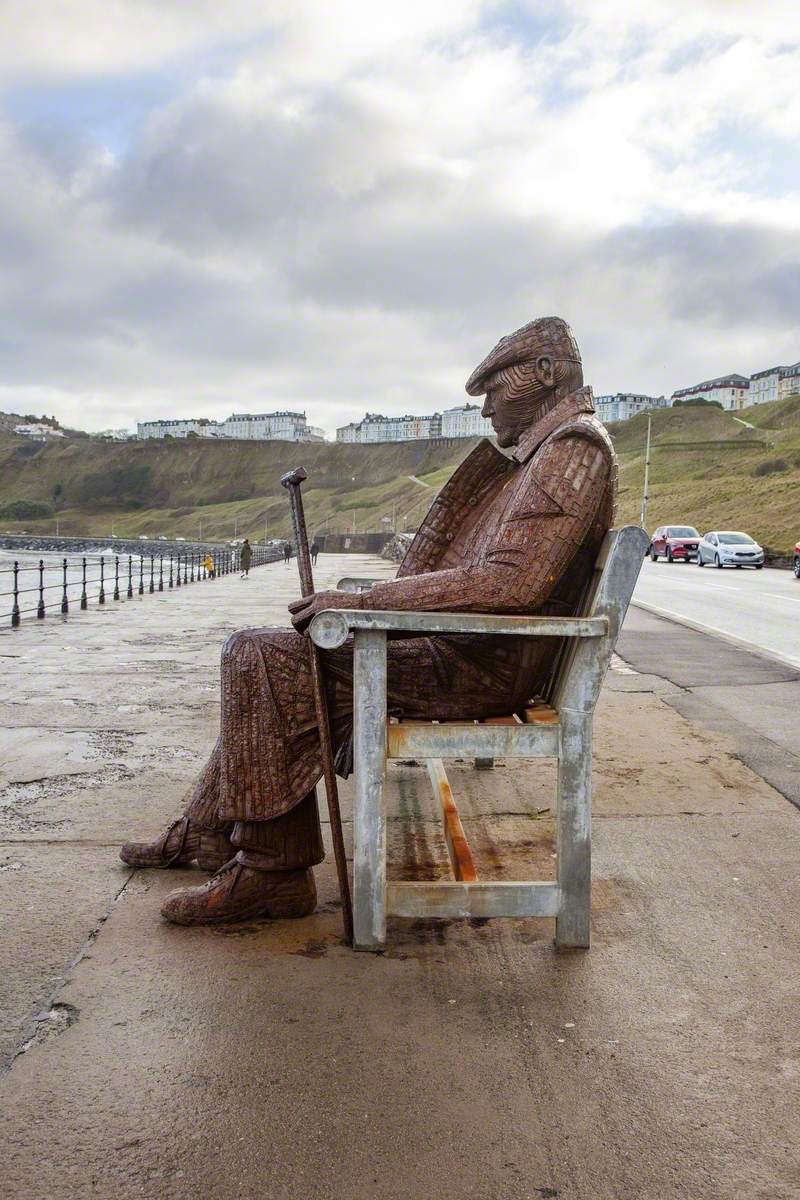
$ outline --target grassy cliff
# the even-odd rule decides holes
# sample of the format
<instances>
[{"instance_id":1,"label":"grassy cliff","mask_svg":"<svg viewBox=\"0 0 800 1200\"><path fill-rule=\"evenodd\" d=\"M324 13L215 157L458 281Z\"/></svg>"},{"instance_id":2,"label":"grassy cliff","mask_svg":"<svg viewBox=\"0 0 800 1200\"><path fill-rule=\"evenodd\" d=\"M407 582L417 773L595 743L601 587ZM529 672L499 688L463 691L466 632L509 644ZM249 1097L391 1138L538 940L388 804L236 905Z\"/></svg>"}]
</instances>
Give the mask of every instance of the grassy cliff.
<instances>
[{"instance_id":1,"label":"grassy cliff","mask_svg":"<svg viewBox=\"0 0 800 1200\"><path fill-rule=\"evenodd\" d=\"M780 401L748 408L734 415L717 409L689 407L656 411L652 415L649 528L669 522L694 524L701 532L715 528L743 529L772 550L786 554L800 536L800 395ZM610 425L620 462L620 520L635 522L640 519L647 418L643 413L627 422Z\"/></svg>"},{"instance_id":2,"label":"grassy cliff","mask_svg":"<svg viewBox=\"0 0 800 1200\"><path fill-rule=\"evenodd\" d=\"M200 439L117 443L94 440L57 440L42 444L0 434L0 530L53 531L57 518L61 533L109 535L113 526L117 535L196 536L202 524L203 536L225 538L245 534L259 538L289 535L288 494L279 484L281 474L300 464L310 473L304 492L309 528L345 532L355 523L358 530L379 530L387 525L380 518L396 519L398 528L415 528L438 487L476 442L465 439L366 446L331 444L296 445L284 442L215 441ZM43 516L36 517L37 506L43 506Z\"/></svg>"},{"instance_id":3,"label":"grassy cliff","mask_svg":"<svg viewBox=\"0 0 800 1200\"><path fill-rule=\"evenodd\" d=\"M35 444L0 430L0 530L54 532L56 519L62 533L107 536L113 528L118 535L198 536L229 538L236 533L257 538L289 534L288 501L279 481L281 474L301 463L310 473L304 492L310 530L346 531L355 523L358 530L378 530L394 519L399 529L415 529L436 491L475 444L473 440L425 441L372 446L187 440L115 443L83 438ZM681 408L654 412L648 524L651 528L668 521L693 523L702 530L717 527L743 528L775 551L788 551L800 534L800 397L747 409L735 416L712 408ZM620 520L638 522L643 481L646 416L609 426L620 460Z\"/></svg>"}]
</instances>

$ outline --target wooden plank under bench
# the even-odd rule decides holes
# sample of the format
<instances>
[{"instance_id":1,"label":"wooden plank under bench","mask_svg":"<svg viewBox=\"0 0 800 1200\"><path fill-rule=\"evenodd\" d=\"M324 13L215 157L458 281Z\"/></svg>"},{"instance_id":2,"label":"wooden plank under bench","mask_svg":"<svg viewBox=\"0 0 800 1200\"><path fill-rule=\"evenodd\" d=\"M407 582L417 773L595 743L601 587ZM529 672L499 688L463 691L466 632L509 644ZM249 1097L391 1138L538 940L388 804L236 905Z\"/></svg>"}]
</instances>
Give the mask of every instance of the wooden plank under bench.
<instances>
[{"instance_id":1,"label":"wooden plank under bench","mask_svg":"<svg viewBox=\"0 0 800 1200\"><path fill-rule=\"evenodd\" d=\"M446 842L455 880L467 882L477 881L478 876L471 850L467 841L456 803L441 759L427 759L427 767L431 783L441 805Z\"/></svg>"}]
</instances>

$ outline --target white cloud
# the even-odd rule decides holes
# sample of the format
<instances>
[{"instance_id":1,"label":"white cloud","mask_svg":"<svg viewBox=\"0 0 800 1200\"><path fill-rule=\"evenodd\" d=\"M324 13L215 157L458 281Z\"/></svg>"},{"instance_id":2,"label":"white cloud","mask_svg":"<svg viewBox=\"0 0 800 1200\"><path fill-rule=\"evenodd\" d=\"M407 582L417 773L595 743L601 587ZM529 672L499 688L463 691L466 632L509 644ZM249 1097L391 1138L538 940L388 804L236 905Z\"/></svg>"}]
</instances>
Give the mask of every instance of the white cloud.
<instances>
[{"instance_id":1,"label":"white cloud","mask_svg":"<svg viewBox=\"0 0 800 1200\"><path fill-rule=\"evenodd\" d=\"M49 397L64 422L104 427L169 412L224 416L231 408L296 406L330 429L365 410L428 410L458 402L465 377L498 336L538 314L558 311L572 321L585 355L587 376L602 389L670 390L695 378L797 357L798 159L798 20L791 5L766 6L759 21L748 4L652 2L638 10L613 0L564 4L412 3L158 4L77 2L50 7L46 38L37 37L31 6L5 3L17 26L16 77L42 96L31 121L18 102L0 135L0 252L5 270L0 288L0 385ZM172 61L236 42L237 52L225 68L203 68L155 106L123 151L110 151L92 124L71 118L63 81L101 75L104 105L129 105L139 71L169 70ZM45 118L48 78L58 80L52 117Z\"/></svg>"}]
</instances>

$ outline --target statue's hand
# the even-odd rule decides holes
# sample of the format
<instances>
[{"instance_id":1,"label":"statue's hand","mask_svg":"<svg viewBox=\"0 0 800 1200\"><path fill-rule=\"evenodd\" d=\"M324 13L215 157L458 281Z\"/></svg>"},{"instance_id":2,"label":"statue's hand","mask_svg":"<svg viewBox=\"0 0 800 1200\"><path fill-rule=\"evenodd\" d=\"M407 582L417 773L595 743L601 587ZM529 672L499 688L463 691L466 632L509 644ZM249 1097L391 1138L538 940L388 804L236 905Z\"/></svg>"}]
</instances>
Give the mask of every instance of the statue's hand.
<instances>
[{"instance_id":1,"label":"statue's hand","mask_svg":"<svg viewBox=\"0 0 800 1200\"><path fill-rule=\"evenodd\" d=\"M287 605L292 617L292 623L298 632L305 633L312 619L317 613L327 609L357 609L363 607L361 594L331 590L318 592Z\"/></svg>"}]
</instances>

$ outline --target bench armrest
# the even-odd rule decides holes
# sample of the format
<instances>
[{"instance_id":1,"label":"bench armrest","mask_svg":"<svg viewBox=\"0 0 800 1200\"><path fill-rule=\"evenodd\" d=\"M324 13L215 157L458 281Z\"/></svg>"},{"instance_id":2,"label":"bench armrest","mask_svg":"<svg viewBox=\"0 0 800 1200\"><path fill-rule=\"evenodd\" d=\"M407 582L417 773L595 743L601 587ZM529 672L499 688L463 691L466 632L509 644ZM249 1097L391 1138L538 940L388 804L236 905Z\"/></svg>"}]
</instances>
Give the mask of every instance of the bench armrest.
<instances>
[{"instance_id":1,"label":"bench armrest","mask_svg":"<svg viewBox=\"0 0 800 1200\"><path fill-rule=\"evenodd\" d=\"M342 645L351 631L364 630L429 634L473 634L597 638L606 636L609 631L608 619L604 616L587 618L535 616L525 617L467 613L385 611L330 609L318 613L310 623L309 630L312 641L321 648L332 649Z\"/></svg>"},{"instance_id":2,"label":"bench armrest","mask_svg":"<svg viewBox=\"0 0 800 1200\"><path fill-rule=\"evenodd\" d=\"M374 584L388 581L382 577L344 577L337 582L336 589L341 591L355 593L367 590Z\"/></svg>"}]
</instances>

